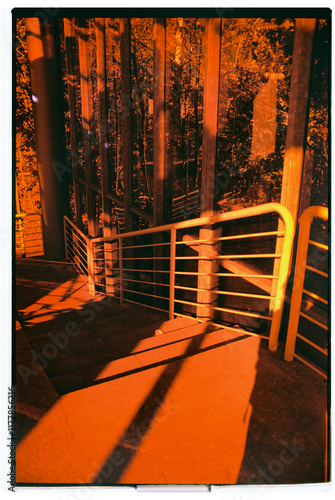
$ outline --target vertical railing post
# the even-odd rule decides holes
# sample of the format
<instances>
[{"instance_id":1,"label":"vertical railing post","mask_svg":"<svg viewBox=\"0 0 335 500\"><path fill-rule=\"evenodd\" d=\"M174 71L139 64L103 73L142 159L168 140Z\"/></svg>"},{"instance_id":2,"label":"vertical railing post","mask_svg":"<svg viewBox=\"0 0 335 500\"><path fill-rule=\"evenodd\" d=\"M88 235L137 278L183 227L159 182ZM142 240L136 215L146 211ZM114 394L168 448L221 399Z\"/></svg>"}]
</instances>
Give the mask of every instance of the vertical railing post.
<instances>
[{"instance_id":1,"label":"vertical railing post","mask_svg":"<svg viewBox=\"0 0 335 500\"><path fill-rule=\"evenodd\" d=\"M123 269L122 250L122 238L119 238L118 241L119 262L119 277L120 297L120 303L123 304Z\"/></svg>"},{"instance_id":2,"label":"vertical railing post","mask_svg":"<svg viewBox=\"0 0 335 500\"><path fill-rule=\"evenodd\" d=\"M278 277L275 297L273 300L273 310L271 328L269 338L269 349L273 351L277 349L283 309L286 292L287 280L289 275L291 264L292 249L294 234L293 220L289 211L284 206L281 211L286 212L285 219L283 216L283 221L285 228L285 235L280 258L280 262L278 266Z\"/></svg>"},{"instance_id":3,"label":"vertical railing post","mask_svg":"<svg viewBox=\"0 0 335 500\"><path fill-rule=\"evenodd\" d=\"M311 206L303 214L300 220L299 236L298 243L295 266L294 279L291 300L289 322L288 326L284 358L287 361L292 361L295 351L296 337L298 329L303 290L305 277L305 272L308 254L309 241L311 224L314 217L319 217L325 220L328 220L328 209L325 207L317 207Z\"/></svg>"},{"instance_id":4,"label":"vertical railing post","mask_svg":"<svg viewBox=\"0 0 335 500\"><path fill-rule=\"evenodd\" d=\"M88 281L89 293L93 296L95 291L94 272L94 261L93 246L92 241L88 240L87 245L87 256L88 276Z\"/></svg>"},{"instance_id":5,"label":"vertical railing post","mask_svg":"<svg viewBox=\"0 0 335 500\"><path fill-rule=\"evenodd\" d=\"M171 229L170 244L170 273L169 278L170 276L169 287L169 319L173 319L174 315L174 309L175 287L175 273L176 251L176 229Z\"/></svg>"},{"instance_id":6,"label":"vertical railing post","mask_svg":"<svg viewBox=\"0 0 335 500\"><path fill-rule=\"evenodd\" d=\"M65 253L65 260L68 261L68 241L66 229L66 220L64 216L63 221L64 235Z\"/></svg>"}]
</instances>

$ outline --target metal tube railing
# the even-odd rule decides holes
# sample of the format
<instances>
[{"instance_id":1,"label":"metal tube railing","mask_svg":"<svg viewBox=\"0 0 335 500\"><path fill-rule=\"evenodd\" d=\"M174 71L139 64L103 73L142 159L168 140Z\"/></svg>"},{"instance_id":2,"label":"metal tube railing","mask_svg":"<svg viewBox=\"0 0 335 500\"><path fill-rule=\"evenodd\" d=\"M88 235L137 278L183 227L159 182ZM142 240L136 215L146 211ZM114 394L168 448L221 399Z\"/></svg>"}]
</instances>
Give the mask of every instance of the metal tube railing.
<instances>
[{"instance_id":1,"label":"metal tube railing","mask_svg":"<svg viewBox=\"0 0 335 500\"><path fill-rule=\"evenodd\" d=\"M294 358L296 340L300 315L316 324L322 328L327 329L327 326L301 312L301 305L304 286L305 274L306 269L328 278L328 274L321 271L311 266L307 265L308 248L309 248L311 224L314 218L320 218L324 220L328 220L328 208L319 206L311 206L301 215L295 269L293 287L291 301L290 313L284 357L286 361L290 361ZM329 248L325 245L324 250Z\"/></svg>"},{"instance_id":2,"label":"metal tube railing","mask_svg":"<svg viewBox=\"0 0 335 500\"><path fill-rule=\"evenodd\" d=\"M86 243L89 292L107 290L105 270L109 261L113 264L109 271L118 270L118 287L120 301L126 300L130 302L141 303L155 309L164 310L156 306L159 300L168 301L168 312L171 319L176 315L183 315L183 311L176 312L175 305L186 307L208 307L208 304L201 304L186 297L180 297L180 293L193 293L199 291L199 286L183 286L180 282L176 282L176 277L194 279L198 276L253 278L268 278L277 281L277 288L274 296L221 290L217 290L217 296L229 295L243 299L264 300L274 300L274 306L272 317L241 309L234 309L213 304L209 307L213 311L225 312L253 318L266 319L272 322L269 337L269 348L276 349L286 289L286 283L289 272L294 231L292 218L288 210L278 203L270 203L265 205L183 221L162 226L115 235L88 239L67 218L67 222ZM276 212L283 222L284 231L267 231L215 237L210 240L194 238L194 228L198 231L202 228L263 215ZM185 263L203 260L215 261L224 266L225 261L236 259L280 259L279 275L254 273L236 274L217 272L195 272L192 268L180 270L180 266ZM263 254L250 252L246 254L238 253L221 254L217 247L225 242L233 242L240 239L246 239L283 237L283 249L281 255L269 252ZM193 252L196 245L208 246L208 255L177 255L177 250L190 247ZM104 243L118 243L118 257L112 257L104 248ZM149 245L146 236L152 236L159 233L163 236ZM161 269L143 269L146 261L150 267L154 268L157 261L161 261ZM132 294L143 296L143 302L132 301ZM161 247L161 255L154 254L155 246ZM185 231L192 229L192 236L186 236ZM123 254L129 250L135 255ZM133 239L143 239L143 244ZM141 273L146 275L142 281ZM191 238L185 241L184 236ZM179 234L182 239L177 241ZM107 286L113 289L113 284ZM125 267L128 262L130 268Z\"/></svg>"}]
</instances>

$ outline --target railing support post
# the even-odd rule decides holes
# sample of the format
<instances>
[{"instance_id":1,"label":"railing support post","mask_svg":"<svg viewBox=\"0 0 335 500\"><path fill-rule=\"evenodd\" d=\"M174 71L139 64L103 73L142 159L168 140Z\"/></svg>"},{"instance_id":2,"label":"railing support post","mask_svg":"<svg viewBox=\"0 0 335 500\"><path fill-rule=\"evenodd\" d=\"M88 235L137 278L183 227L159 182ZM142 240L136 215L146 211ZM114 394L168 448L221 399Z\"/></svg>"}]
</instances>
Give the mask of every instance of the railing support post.
<instances>
[{"instance_id":1,"label":"railing support post","mask_svg":"<svg viewBox=\"0 0 335 500\"><path fill-rule=\"evenodd\" d=\"M93 246L92 241L88 241L87 246L87 254L88 274L88 282L89 292L92 296L95 292L94 275L94 263Z\"/></svg>"},{"instance_id":2,"label":"railing support post","mask_svg":"<svg viewBox=\"0 0 335 500\"><path fill-rule=\"evenodd\" d=\"M271 328L269 338L269 349L273 351L277 349L279 335L283 309L286 294L287 280L290 272L292 253L292 249L294 234L293 220L289 211L285 207L281 207L282 213L285 213L285 221L282 215L285 228L285 235L281 253L280 263L279 266L274 265L274 269L278 268L278 277L275 298L273 302L273 310Z\"/></svg>"},{"instance_id":3,"label":"railing support post","mask_svg":"<svg viewBox=\"0 0 335 500\"><path fill-rule=\"evenodd\" d=\"M118 242L119 262L119 278L120 298L120 303L123 304L123 269L122 250L122 238L119 238Z\"/></svg>"},{"instance_id":4,"label":"railing support post","mask_svg":"<svg viewBox=\"0 0 335 500\"><path fill-rule=\"evenodd\" d=\"M199 231L199 240L208 240L208 242L199 244L199 257L198 270L200 274L198 278L198 288L197 301L199 305L197 308L197 318L204 320L211 320L213 316L213 312L212 307L217 305L218 294L216 293L218 289L218 277L213 275L218 271L218 261L211 258L217 254L216 246L218 245L213 242L213 238L220 237L221 235L221 229L214 230L210 228L204 228Z\"/></svg>"},{"instance_id":5,"label":"railing support post","mask_svg":"<svg viewBox=\"0 0 335 500\"><path fill-rule=\"evenodd\" d=\"M176 250L176 229L172 228L171 230L170 251L170 271L169 294L169 318L170 320L174 318L174 308L175 286L175 272Z\"/></svg>"},{"instance_id":6,"label":"railing support post","mask_svg":"<svg viewBox=\"0 0 335 500\"><path fill-rule=\"evenodd\" d=\"M305 270L307 261L311 224L314 217L319 217L325 220L328 220L328 209L325 207L319 207L311 206L303 214L300 221L299 237L296 258L294 277L293 287L291 299L289 323L288 325L286 343L284 357L285 361L292 361L294 356L300 313L303 291L305 276Z\"/></svg>"},{"instance_id":7,"label":"railing support post","mask_svg":"<svg viewBox=\"0 0 335 500\"><path fill-rule=\"evenodd\" d=\"M66 230L66 220L67 219L63 218L63 223L64 235L65 253L65 260L68 261L68 240Z\"/></svg>"}]
</instances>

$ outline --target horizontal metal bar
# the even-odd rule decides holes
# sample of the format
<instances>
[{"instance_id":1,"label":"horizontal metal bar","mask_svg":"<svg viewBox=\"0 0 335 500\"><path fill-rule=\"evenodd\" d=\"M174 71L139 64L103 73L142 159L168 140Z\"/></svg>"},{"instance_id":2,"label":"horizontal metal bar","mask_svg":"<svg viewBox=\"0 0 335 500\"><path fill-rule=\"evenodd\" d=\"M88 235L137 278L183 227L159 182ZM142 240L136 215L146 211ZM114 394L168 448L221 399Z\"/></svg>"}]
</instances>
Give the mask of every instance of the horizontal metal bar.
<instances>
[{"instance_id":1,"label":"horizontal metal bar","mask_svg":"<svg viewBox=\"0 0 335 500\"><path fill-rule=\"evenodd\" d=\"M325 379L327 380L328 379L327 374L326 374L320 370L311 363L309 362L303 357L297 354L294 354L294 357L307 366L317 373Z\"/></svg>"},{"instance_id":2,"label":"horizontal metal bar","mask_svg":"<svg viewBox=\"0 0 335 500\"><path fill-rule=\"evenodd\" d=\"M306 265L305 268L312 272L313 272L322 276L328 278L328 274L324 272L312 267L308 265Z\"/></svg>"},{"instance_id":3,"label":"horizontal metal bar","mask_svg":"<svg viewBox=\"0 0 335 500\"><path fill-rule=\"evenodd\" d=\"M177 244L194 245L200 244L202 243L206 243L210 244L221 241L226 241L240 239L245 239L249 238L262 237L274 235L282 236L286 233L283 231L271 231L267 232L254 233L246 234L242 234L230 236L213 238L209 240L192 240L180 241L176 242Z\"/></svg>"},{"instance_id":4,"label":"horizontal metal bar","mask_svg":"<svg viewBox=\"0 0 335 500\"><path fill-rule=\"evenodd\" d=\"M325 299L319 296L318 295L308 291L305 289L303 289L303 293L323 303L327 305L328 305L328 300Z\"/></svg>"},{"instance_id":5,"label":"horizontal metal bar","mask_svg":"<svg viewBox=\"0 0 335 500\"><path fill-rule=\"evenodd\" d=\"M87 243L88 245L88 240L84 240L81 236L80 234L76 234L76 233L72 231L68 236L72 241L77 243L77 244L82 246L82 247L86 249Z\"/></svg>"},{"instance_id":6,"label":"horizontal metal bar","mask_svg":"<svg viewBox=\"0 0 335 500\"><path fill-rule=\"evenodd\" d=\"M131 289L123 289L124 294L125 293L129 292L130 293L135 293L140 295L147 296L153 298L168 300L169 300L169 297L157 296L158 295L149 294L142 292Z\"/></svg>"},{"instance_id":7,"label":"horizontal metal bar","mask_svg":"<svg viewBox=\"0 0 335 500\"><path fill-rule=\"evenodd\" d=\"M79 246L75 245L73 247L74 251L81 255L81 257L85 260L87 260L87 253L85 255L84 251L87 252L87 250L88 249L84 249Z\"/></svg>"},{"instance_id":8,"label":"horizontal metal bar","mask_svg":"<svg viewBox=\"0 0 335 500\"><path fill-rule=\"evenodd\" d=\"M174 302L180 303L182 304L189 305L197 307L198 306L203 307L207 307L210 305L208 304L203 304L195 302L188 301L177 299L175 299Z\"/></svg>"},{"instance_id":9,"label":"horizontal metal bar","mask_svg":"<svg viewBox=\"0 0 335 500\"><path fill-rule=\"evenodd\" d=\"M73 263L79 271L81 271L84 275L88 277L88 271L84 269L75 261L73 261Z\"/></svg>"},{"instance_id":10,"label":"horizontal metal bar","mask_svg":"<svg viewBox=\"0 0 335 500\"><path fill-rule=\"evenodd\" d=\"M88 242L88 238L87 237L81 230L77 228L67 216L64 216L65 221L83 238L86 243Z\"/></svg>"},{"instance_id":11,"label":"horizontal metal bar","mask_svg":"<svg viewBox=\"0 0 335 500\"><path fill-rule=\"evenodd\" d=\"M128 268L123 268L123 271L126 272L145 272L162 273L170 273L170 271L168 270L146 269L142 269L136 268L138 269Z\"/></svg>"},{"instance_id":12,"label":"horizontal metal bar","mask_svg":"<svg viewBox=\"0 0 335 500\"><path fill-rule=\"evenodd\" d=\"M328 326L309 316L305 313L301 311L300 312L300 316L301 316L322 328L328 331Z\"/></svg>"},{"instance_id":13,"label":"horizontal metal bar","mask_svg":"<svg viewBox=\"0 0 335 500\"><path fill-rule=\"evenodd\" d=\"M257 216L263 214L276 212L286 223L290 220L290 215L287 208L278 203L268 203L266 204L242 209L230 212L226 212L218 214L180 222L167 225L134 231L120 235L119 238L123 238L132 237L140 235L151 234L164 231L169 231L172 229L178 230L193 227L198 227L206 225L211 225L224 222ZM105 241L110 237L101 237L90 240L93 241Z\"/></svg>"},{"instance_id":14,"label":"horizontal metal bar","mask_svg":"<svg viewBox=\"0 0 335 500\"><path fill-rule=\"evenodd\" d=\"M279 254L246 254L244 255L239 254L235 255L228 255L210 256L206 257L202 256L191 256L183 257L185 256L180 257L176 256L176 259L181 260L211 260L242 259L263 258L279 258L282 256Z\"/></svg>"},{"instance_id":15,"label":"horizontal metal bar","mask_svg":"<svg viewBox=\"0 0 335 500\"><path fill-rule=\"evenodd\" d=\"M230 296L236 296L248 298L253 298L269 300L270 300L276 297L275 296L258 294L247 293L239 292L219 291L215 292L216 293Z\"/></svg>"},{"instance_id":16,"label":"horizontal metal bar","mask_svg":"<svg viewBox=\"0 0 335 500\"><path fill-rule=\"evenodd\" d=\"M176 271L175 274L189 276L187 275L194 276L215 276L233 278L237 277L240 278L259 278L278 279L278 276L268 275L260 275L248 274L216 273L210 273L194 272L190 272Z\"/></svg>"},{"instance_id":17,"label":"horizontal metal bar","mask_svg":"<svg viewBox=\"0 0 335 500\"><path fill-rule=\"evenodd\" d=\"M326 251L330 250L329 249L328 245L322 244L322 243L311 240L310 239L308 243L312 245L320 248Z\"/></svg>"},{"instance_id":18,"label":"horizontal metal bar","mask_svg":"<svg viewBox=\"0 0 335 500\"><path fill-rule=\"evenodd\" d=\"M245 316L258 318L267 320L272 321L272 318L268 316L264 316L259 314L254 313L250 313L239 310L231 309L227 308L223 308L215 306L212 307L213 310L217 310L222 312L226 312L234 314L241 315Z\"/></svg>"},{"instance_id":19,"label":"horizontal metal bar","mask_svg":"<svg viewBox=\"0 0 335 500\"><path fill-rule=\"evenodd\" d=\"M159 257L150 256L148 257L123 257L123 260L129 260L133 261L142 260L170 260L170 257L163 257L157 256Z\"/></svg>"},{"instance_id":20,"label":"horizontal metal bar","mask_svg":"<svg viewBox=\"0 0 335 500\"><path fill-rule=\"evenodd\" d=\"M76 259L76 256L74 256L74 261L78 263L79 266L79 263L81 267L83 267L88 273L88 267L86 267L85 263L79 259Z\"/></svg>"},{"instance_id":21,"label":"horizontal metal bar","mask_svg":"<svg viewBox=\"0 0 335 500\"><path fill-rule=\"evenodd\" d=\"M139 283L145 285L150 284L148 285L164 286L169 287L169 284L164 283L150 282L142 280L137 280L125 278L123 280L126 282L132 282Z\"/></svg>"},{"instance_id":22,"label":"horizontal metal bar","mask_svg":"<svg viewBox=\"0 0 335 500\"><path fill-rule=\"evenodd\" d=\"M136 248L152 248L158 246L165 246L170 245L170 242L166 242L168 243L155 243L147 245L142 245L124 246L122 247L123 249L124 250Z\"/></svg>"},{"instance_id":23,"label":"horizontal metal bar","mask_svg":"<svg viewBox=\"0 0 335 500\"><path fill-rule=\"evenodd\" d=\"M124 298L124 301L136 304L153 309L167 313L169 312L165 309L160 308L150 305L146 304L144 305L143 303L139 302ZM125 292L126 294L126 291Z\"/></svg>"},{"instance_id":24,"label":"horizontal metal bar","mask_svg":"<svg viewBox=\"0 0 335 500\"><path fill-rule=\"evenodd\" d=\"M296 336L313 347L314 348L326 355L328 355L328 350L322 348L305 337L304 337L298 333L297 334Z\"/></svg>"},{"instance_id":25,"label":"horizontal metal bar","mask_svg":"<svg viewBox=\"0 0 335 500\"><path fill-rule=\"evenodd\" d=\"M78 253L73 252L73 258L75 258L79 261L77 262L81 262L83 266L87 267L86 266L86 265L84 261L83 260L82 258L81 260L79 255L78 257Z\"/></svg>"},{"instance_id":26,"label":"horizontal metal bar","mask_svg":"<svg viewBox=\"0 0 335 500\"><path fill-rule=\"evenodd\" d=\"M275 296L268 296L255 294L251 294L240 292L234 292L217 290L213 290L213 294L232 296L238 296L248 298L255 298L271 300ZM208 290L199 288L187 287L176 285L175 288L178 289L193 291L197 292L206 291L208 292Z\"/></svg>"},{"instance_id":27,"label":"horizontal metal bar","mask_svg":"<svg viewBox=\"0 0 335 500\"><path fill-rule=\"evenodd\" d=\"M86 249L87 243L88 245L88 240L84 240L81 236L80 234L74 233L72 235L72 240L80 245L84 248Z\"/></svg>"}]
</instances>

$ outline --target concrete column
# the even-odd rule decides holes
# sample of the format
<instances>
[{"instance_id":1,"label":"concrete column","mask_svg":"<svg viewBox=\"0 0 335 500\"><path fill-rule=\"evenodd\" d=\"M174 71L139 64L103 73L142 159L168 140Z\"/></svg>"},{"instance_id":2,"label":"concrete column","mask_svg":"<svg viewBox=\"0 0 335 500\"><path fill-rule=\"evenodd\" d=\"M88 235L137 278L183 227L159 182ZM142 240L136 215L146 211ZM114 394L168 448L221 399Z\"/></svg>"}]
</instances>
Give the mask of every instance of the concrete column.
<instances>
[{"instance_id":1,"label":"concrete column","mask_svg":"<svg viewBox=\"0 0 335 500\"><path fill-rule=\"evenodd\" d=\"M42 21L38 18L27 18L25 22L28 50L28 58L30 67L36 147L42 208L42 226L45 257L51 260L61 260L65 258L63 223L63 217L68 211L66 194L68 187L65 174L59 179L57 166L64 165L65 153L64 132L60 88L58 88L58 79L53 28L51 21Z\"/></svg>"},{"instance_id":2,"label":"concrete column","mask_svg":"<svg viewBox=\"0 0 335 500\"><path fill-rule=\"evenodd\" d=\"M130 18L122 18L120 21L120 42L121 64L121 84L122 106L122 156L123 174L124 194L125 222L126 232L132 231L132 214L131 210L132 202L132 153L133 149L132 138L132 126L131 122L132 110L131 87L131 55Z\"/></svg>"},{"instance_id":3,"label":"concrete column","mask_svg":"<svg viewBox=\"0 0 335 500\"><path fill-rule=\"evenodd\" d=\"M97 71L98 110L99 116L98 122L99 128L99 140L100 150L101 172L102 206L103 214L103 237L109 237L117 233L116 226L112 228L111 219L111 203L108 197L108 138L107 101L106 74L106 57L105 34L105 18L98 18L95 20L96 30L96 49ZM106 293L114 294L119 285L119 279L112 276L113 272L113 268L118 267L118 242L113 243L104 243L104 257Z\"/></svg>"},{"instance_id":4,"label":"concrete column","mask_svg":"<svg viewBox=\"0 0 335 500\"><path fill-rule=\"evenodd\" d=\"M203 127L203 156L201 186L201 216L206 216L214 214L214 204L216 152L219 104L220 47L221 31L221 18L207 19L206 31L205 73L204 94ZM211 259L211 255L215 252L215 245L210 241L219 234L210 227L199 230L199 236L200 240L209 240L209 244L199 244L199 256L203 258L199 261L198 272L207 274L207 276L198 276L198 288L204 290L198 292L197 300L198 304L205 304L197 307L197 316L202 319L211 319L212 315L211 307L217 302L217 295L215 291L218 285L218 279L214 276L210 276L216 272L218 268L217 261Z\"/></svg>"},{"instance_id":5,"label":"concrete column","mask_svg":"<svg viewBox=\"0 0 335 500\"><path fill-rule=\"evenodd\" d=\"M88 223L88 234L93 237L97 235L97 224L95 210L95 197L91 188L92 182L91 140L91 122L92 112L90 100L90 80L91 76L90 71L90 65L88 47L88 30L85 19L79 19L79 55L80 77L81 99L82 124L83 130L83 142L84 158L85 176L86 198L86 204Z\"/></svg>"},{"instance_id":6,"label":"concrete column","mask_svg":"<svg viewBox=\"0 0 335 500\"><path fill-rule=\"evenodd\" d=\"M67 81L68 98L69 102L70 126L71 154L72 164L73 186L76 220L77 227L82 230L82 216L80 196L80 191L78 169L78 150L77 139L76 110L75 96L74 77L75 79L74 70L74 39L73 26L70 19L64 18L65 57L66 61Z\"/></svg>"},{"instance_id":7,"label":"concrete column","mask_svg":"<svg viewBox=\"0 0 335 500\"><path fill-rule=\"evenodd\" d=\"M164 190L165 168L165 62L166 42L165 19L154 19L154 31L153 35L154 41L154 70L153 109L153 121L154 125L153 130L153 210L154 226L162 225L164 221Z\"/></svg>"},{"instance_id":8,"label":"concrete column","mask_svg":"<svg viewBox=\"0 0 335 500\"><path fill-rule=\"evenodd\" d=\"M296 19L294 41L291 78L288 122L282 184L281 203L288 208L292 215L294 224L296 224L299 205L304 158L304 152L308 118L309 98L309 88L311 72L312 58L314 37L316 26L316 19Z\"/></svg>"},{"instance_id":9,"label":"concrete column","mask_svg":"<svg viewBox=\"0 0 335 500\"><path fill-rule=\"evenodd\" d=\"M288 208L292 215L294 226L296 226L301 194L306 135L308 120L309 98L309 91L312 61L314 37L316 26L316 19L296 19L293 52L289 105L288 123L284 161L281 197L281 204ZM281 254L283 242L282 238L278 238L276 246L276 254ZM278 275L279 267L279 261L277 258L274 265L274 275ZM276 280L273 280L272 295L274 295L276 288ZM270 311L272 311L274 306L273 299L270 303ZM281 220L278 227L280 231L283 227Z\"/></svg>"}]
</instances>

